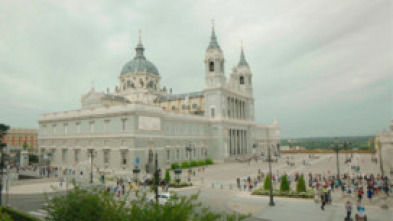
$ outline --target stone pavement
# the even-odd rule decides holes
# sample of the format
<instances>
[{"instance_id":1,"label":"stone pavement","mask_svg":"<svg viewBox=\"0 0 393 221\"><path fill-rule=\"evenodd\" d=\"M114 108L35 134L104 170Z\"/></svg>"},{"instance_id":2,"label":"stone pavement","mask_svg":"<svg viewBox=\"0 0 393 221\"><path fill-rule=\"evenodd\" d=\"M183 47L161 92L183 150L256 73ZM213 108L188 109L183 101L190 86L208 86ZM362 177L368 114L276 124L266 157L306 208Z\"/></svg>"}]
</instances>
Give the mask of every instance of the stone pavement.
<instances>
[{"instance_id":1,"label":"stone pavement","mask_svg":"<svg viewBox=\"0 0 393 221\"><path fill-rule=\"evenodd\" d=\"M66 186L64 182L63 183L62 187L61 187L59 182L55 182L51 181L49 182L33 183L14 185L16 186L10 186L8 194L13 195L23 195L40 194L56 192L66 191ZM69 184L68 188L70 189L73 188L73 184ZM3 194L5 194L6 190L4 188L3 190Z\"/></svg>"},{"instance_id":2,"label":"stone pavement","mask_svg":"<svg viewBox=\"0 0 393 221\"><path fill-rule=\"evenodd\" d=\"M235 211L246 214L251 213L254 220L266 220L275 221L290 220L313 221L317 220L320 221L332 221L343 220L346 215L345 209L343 204L326 205L325 210L321 210L320 205L315 203L311 200L283 198L274 198L275 206L271 207L268 205L269 201L269 197L251 196L241 196L230 199L228 203L227 202L228 207ZM393 214L393 210L385 210L374 207L366 208L366 213L369 220L388 221L392 221ZM354 217L355 207L351 215Z\"/></svg>"}]
</instances>

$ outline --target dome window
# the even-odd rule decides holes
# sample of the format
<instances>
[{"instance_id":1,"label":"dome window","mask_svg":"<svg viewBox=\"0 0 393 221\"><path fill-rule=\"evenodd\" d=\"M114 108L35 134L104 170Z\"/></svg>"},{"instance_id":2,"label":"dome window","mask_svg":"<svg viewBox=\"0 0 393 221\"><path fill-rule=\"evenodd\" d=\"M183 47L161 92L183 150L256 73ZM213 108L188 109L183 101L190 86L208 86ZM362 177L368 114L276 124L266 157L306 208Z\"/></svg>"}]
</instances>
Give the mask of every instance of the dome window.
<instances>
[{"instance_id":1,"label":"dome window","mask_svg":"<svg viewBox=\"0 0 393 221\"><path fill-rule=\"evenodd\" d=\"M150 81L147 86L148 88L153 89L154 89L154 82L152 81Z\"/></svg>"},{"instance_id":2,"label":"dome window","mask_svg":"<svg viewBox=\"0 0 393 221\"><path fill-rule=\"evenodd\" d=\"M244 77L242 75L239 80L240 84L240 85L244 85Z\"/></svg>"},{"instance_id":3,"label":"dome window","mask_svg":"<svg viewBox=\"0 0 393 221\"><path fill-rule=\"evenodd\" d=\"M214 72L214 63L215 62L211 61L209 63L209 68L210 72Z\"/></svg>"}]
</instances>

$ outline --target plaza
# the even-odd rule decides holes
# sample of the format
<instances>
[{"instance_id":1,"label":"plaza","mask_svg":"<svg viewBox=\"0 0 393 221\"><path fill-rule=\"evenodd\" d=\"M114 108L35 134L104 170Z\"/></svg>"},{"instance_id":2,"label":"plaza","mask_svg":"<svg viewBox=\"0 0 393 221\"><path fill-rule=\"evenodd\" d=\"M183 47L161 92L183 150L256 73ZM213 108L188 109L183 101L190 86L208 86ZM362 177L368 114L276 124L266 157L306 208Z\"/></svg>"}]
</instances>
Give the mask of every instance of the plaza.
<instances>
[{"instance_id":1,"label":"plaza","mask_svg":"<svg viewBox=\"0 0 393 221\"><path fill-rule=\"evenodd\" d=\"M270 208L268 196L258 196L252 195L248 188L243 189L243 180L241 189L236 188L236 178L250 177L255 178L257 174L258 170L266 174L268 173L268 162L259 160L244 163L234 162L219 163L205 167L205 170L192 169L197 173L190 178L194 186L177 189L170 188L169 191L173 191L180 195L184 195L188 196L199 191L199 199L205 206L217 211L231 212L234 211L245 214L251 214L250 220L284 220L290 218L293 220L315 220L316 216L320 220L332 221L344 219L345 214L344 205L349 199L354 207L357 205L357 198L354 193L350 195L346 194L342 195L341 190L337 189L332 192L332 204L327 206L323 212L320 208L320 202L317 202L313 199L302 199L286 198L274 196L275 206ZM281 174L293 175L296 173L301 173L305 174L306 183L308 183L308 173L327 175L332 174L336 174L336 161L335 154L315 154L311 160L308 154L283 154L277 163L272 163L272 172L276 175ZM389 205L393 205L393 194L385 198L384 193L380 193L371 200L364 198L362 204L366 209L369 219L374 220L389 221L393 213L393 208ZM358 172L350 169L351 164L345 163L345 159L351 154L340 154L340 163L341 173L362 174L374 174L375 175L380 174L379 165L372 161L372 155L353 153L352 165L361 165ZM52 177L52 182L39 184L42 188L36 188L36 192L37 196L45 192L51 192L55 189L65 191L65 184L60 188L58 183L54 182ZM11 194L25 193L27 198L31 191L28 186L11 187ZM25 211L33 215L42 210L38 209ZM117 182L111 181L105 184L105 186L113 187ZM183 170L182 180L187 180L186 170ZM274 182L273 187L279 188L280 183ZM289 158L292 164L289 167L286 162ZM390 206L386 209L380 208L385 204ZM257 184L256 188L262 187L263 182ZM291 188L295 190L295 182L292 182ZM148 187L146 187L147 194L151 194ZM43 218L45 214L43 213L39 216Z\"/></svg>"}]
</instances>

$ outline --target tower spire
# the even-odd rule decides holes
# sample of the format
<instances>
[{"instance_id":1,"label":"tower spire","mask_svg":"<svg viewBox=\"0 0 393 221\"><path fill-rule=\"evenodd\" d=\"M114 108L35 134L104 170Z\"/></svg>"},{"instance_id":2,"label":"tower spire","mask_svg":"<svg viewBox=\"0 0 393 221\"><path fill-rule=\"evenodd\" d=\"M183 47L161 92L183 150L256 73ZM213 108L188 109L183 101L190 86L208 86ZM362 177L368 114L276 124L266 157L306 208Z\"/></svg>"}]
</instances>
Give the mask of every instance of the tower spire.
<instances>
[{"instance_id":1,"label":"tower spire","mask_svg":"<svg viewBox=\"0 0 393 221\"><path fill-rule=\"evenodd\" d=\"M243 66L248 66L248 64L245 58L243 47L243 42L241 42L241 50L240 59L238 65L237 65L238 67Z\"/></svg>"},{"instance_id":2,"label":"tower spire","mask_svg":"<svg viewBox=\"0 0 393 221\"><path fill-rule=\"evenodd\" d=\"M214 19L212 19L212 25L211 29L212 29L210 42L208 48L209 49L220 49L220 47L217 41L217 39L215 33Z\"/></svg>"},{"instance_id":3,"label":"tower spire","mask_svg":"<svg viewBox=\"0 0 393 221\"><path fill-rule=\"evenodd\" d=\"M135 58L138 58L145 59L144 52L144 48L142 42L141 30L139 29L138 39L138 43L135 49L136 53Z\"/></svg>"}]
</instances>

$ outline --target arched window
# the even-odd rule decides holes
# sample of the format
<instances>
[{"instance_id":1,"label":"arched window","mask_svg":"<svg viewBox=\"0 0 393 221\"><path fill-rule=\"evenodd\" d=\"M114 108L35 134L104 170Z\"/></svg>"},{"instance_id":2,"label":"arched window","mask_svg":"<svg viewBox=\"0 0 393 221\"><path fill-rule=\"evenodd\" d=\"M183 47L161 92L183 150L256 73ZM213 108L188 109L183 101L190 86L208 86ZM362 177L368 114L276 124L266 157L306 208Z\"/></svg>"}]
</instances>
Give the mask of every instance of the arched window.
<instances>
[{"instance_id":1,"label":"arched window","mask_svg":"<svg viewBox=\"0 0 393 221\"><path fill-rule=\"evenodd\" d=\"M139 79L141 87L144 87L144 83L142 78Z\"/></svg>"},{"instance_id":2,"label":"arched window","mask_svg":"<svg viewBox=\"0 0 393 221\"><path fill-rule=\"evenodd\" d=\"M239 80L241 85L244 85L244 77L242 75Z\"/></svg>"},{"instance_id":3,"label":"arched window","mask_svg":"<svg viewBox=\"0 0 393 221\"><path fill-rule=\"evenodd\" d=\"M209 63L209 68L210 72L213 72L214 70L214 63L215 62L211 61Z\"/></svg>"},{"instance_id":4,"label":"arched window","mask_svg":"<svg viewBox=\"0 0 393 221\"><path fill-rule=\"evenodd\" d=\"M215 109L213 108L211 108L211 117L214 118L215 116Z\"/></svg>"},{"instance_id":5,"label":"arched window","mask_svg":"<svg viewBox=\"0 0 393 221\"><path fill-rule=\"evenodd\" d=\"M154 87L154 82L152 81L150 81L147 86L147 88L149 88L153 89Z\"/></svg>"}]
</instances>

